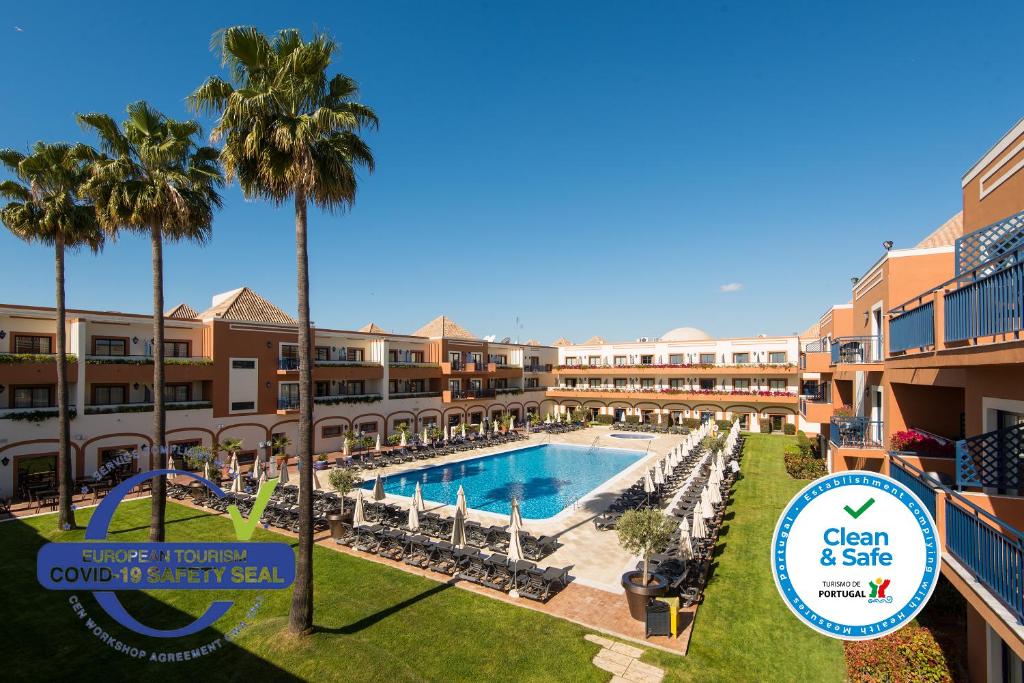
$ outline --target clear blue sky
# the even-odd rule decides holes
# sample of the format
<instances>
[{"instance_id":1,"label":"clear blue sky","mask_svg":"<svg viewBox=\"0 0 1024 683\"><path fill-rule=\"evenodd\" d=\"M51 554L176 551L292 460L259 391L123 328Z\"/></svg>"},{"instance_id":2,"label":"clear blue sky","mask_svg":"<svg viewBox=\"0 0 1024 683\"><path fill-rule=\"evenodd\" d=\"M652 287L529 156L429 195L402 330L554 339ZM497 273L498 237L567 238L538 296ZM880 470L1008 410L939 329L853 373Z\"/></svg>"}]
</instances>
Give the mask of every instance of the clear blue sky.
<instances>
[{"instance_id":1,"label":"clear blue sky","mask_svg":"<svg viewBox=\"0 0 1024 683\"><path fill-rule=\"evenodd\" d=\"M908 247L959 209L961 174L1024 113L1022 3L807 3L331 2L313 8L297 2L111 3L60 3L36 0L4 6L0 28L4 99L0 108L0 145L21 148L36 140L85 139L72 118L77 111L104 111L120 116L128 102L144 98L176 118L186 114L182 98L220 67L207 47L213 30L235 24L329 30L344 46L336 67L361 82L363 100L377 109L382 128L368 137L378 160L378 172L364 179L355 209L347 215L311 215L312 310L318 326L351 328L372 320L390 330L409 332L443 311L479 335L625 339L691 324L719 336L793 332L810 324L829 304L849 299L849 279L875 261L886 238ZM205 308L212 294L248 284L291 313L295 308L292 216L263 202L245 202L235 185L228 189L208 247L176 246L166 249L166 301ZM68 264L69 305L146 313L150 307L148 243L127 236L97 257L77 254ZM6 282L0 301L52 306L52 257L48 249L23 244L0 230L0 259Z\"/></svg>"}]
</instances>

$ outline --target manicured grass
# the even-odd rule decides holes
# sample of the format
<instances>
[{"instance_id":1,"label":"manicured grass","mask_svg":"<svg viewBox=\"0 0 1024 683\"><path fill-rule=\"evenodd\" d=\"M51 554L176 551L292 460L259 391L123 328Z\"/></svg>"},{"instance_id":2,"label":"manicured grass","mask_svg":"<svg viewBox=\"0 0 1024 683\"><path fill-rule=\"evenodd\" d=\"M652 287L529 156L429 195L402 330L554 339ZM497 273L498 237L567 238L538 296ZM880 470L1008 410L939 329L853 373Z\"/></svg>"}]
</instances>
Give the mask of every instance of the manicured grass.
<instances>
[{"instance_id":1,"label":"manicured grass","mask_svg":"<svg viewBox=\"0 0 1024 683\"><path fill-rule=\"evenodd\" d=\"M770 569L770 544L775 525L784 506L808 481L791 479L786 472L783 454L785 446L796 442L795 437L751 433L747 438L742 466L742 478L734 487L733 500L720 543L716 568L699 611L685 666L673 666L675 659L653 650L644 659L669 670L668 681L841 681L845 679L844 649L841 642L815 633L796 619L779 596Z\"/></svg>"},{"instance_id":2,"label":"manicured grass","mask_svg":"<svg viewBox=\"0 0 1024 683\"><path fill-rule=\"evenodd\" d=\"M163 664L138 661L113 651L88 632L67 603L70 594L44 591L35 580L35 550L56 535L52 516L0 523L0 545L3 549L4 581L0 583L6 634L0 641L0 658L9 664L4 679L97 679L199 677L218 680L417 681L607 681L611 676L590 664L599 647L583 640L586 628L320 547L315 549L316 634L300 640L286 635L289 591L266 592L265 601L236 640L221 652L189 662ZM782 447L793 440L782 436L751 435L743 464L744 478L739 482L719 564L697 622L688 658L651 651L644 658L668 670L668 680L735 681L842 680L844 672L842 644L817 635L797 622L778 597L768 566L770 536L781 508L802 484L785 475ZM212 599L236 599L237 604L218 624L221 632L208 631L169 645L118 628L88 594L78 594L86 610L116 638L154 650L180 650L205 644L243 620L255 596L219 595L215 592L121 593L130 612L143 623L165 628L183 625L202 612ZM229 521L172 503L168 507L168 540L227 540L233 537ZM111 527L117 540L145 540L149 500L123 503ZM253 540L282 540L280 536L259 529ZM62 540L81 540L81 531L61 535ZM90 511L78 512L79 524L87 523Z\"/></svg>"}]
</instances>

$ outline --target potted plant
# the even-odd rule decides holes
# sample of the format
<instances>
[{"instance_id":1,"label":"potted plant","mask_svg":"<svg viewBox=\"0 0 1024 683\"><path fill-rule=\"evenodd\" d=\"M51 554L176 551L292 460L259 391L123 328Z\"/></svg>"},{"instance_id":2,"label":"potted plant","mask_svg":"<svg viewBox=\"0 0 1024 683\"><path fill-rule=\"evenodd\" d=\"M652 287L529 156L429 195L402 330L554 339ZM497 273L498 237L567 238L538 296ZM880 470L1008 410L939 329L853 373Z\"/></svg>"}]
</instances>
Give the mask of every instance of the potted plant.
<instances>
[{"instance_id":1,"label":"potted plant","mask_svg":"<svg viewBox=\"0 0 1024 683\"><path fill-rule=\"evenodd\" d=\"M334 539L343 538L343 523L351 524L355 510L346 506L345 497L360 481L359 477L350 469L333 469L328 476L328 483L339 495L341 499L341 510L335 513L328 514L326 518Z\"/></svg>"},{"instance_id":2,"label":"potted plant","mask_svg":"<svg viewBox=\"0 0 1024 683\"><path fill-rule=\"evenodd\" d=\"M243 439L227 439L218 445L218 449L225 451L228 455L228 459L227 463L222 463L223 466L230 467L233 456L237 456L238 453L242 451L244 443ZM236 477L240 474L236 472Z\"/></svg>"},{"instance_id":3,"label":"potted plant","mask_svg":"<svg viewBox=\"0 0 1024 683\"><path fill-rule=\"evenodd\" d=\"M290 438L287 436L282 434L273 438L272 443L272 449L275 456L277 468L280 470L282 466L287 464L287 461L290 456L286 452L287 447L291 444Z\"/></svg>"},{"instance_id":4,"label":"potted plant","mask_svg":"<svg viewBox=\"0 0 1024 683\"><path fill-rule=\"evenodd\" d=\"M327 469L328 466L326 453L321 453L316 456L316 459L313 463L313 468L318 471L322 470Z\"/></svg>"},{"instance_id":5,"label":"potted plant","mask_svg":"<svg viewBox=\"0 0 1024 683\"><path fill-rule=\"evenodd\" d=\"M620 545L629 552L643 558L643 570L626 572L622 575L621 584L625 590L629 610L632 617L642 622L645 618L648 598L663 595L668 588L668 579L661 574L650 574L649 565L651 556L660 551L667 545L675 531L675 526L660 510L654 509L630 510L624 513L617 523L617 532Z\"/></svg>"}]
</instances>

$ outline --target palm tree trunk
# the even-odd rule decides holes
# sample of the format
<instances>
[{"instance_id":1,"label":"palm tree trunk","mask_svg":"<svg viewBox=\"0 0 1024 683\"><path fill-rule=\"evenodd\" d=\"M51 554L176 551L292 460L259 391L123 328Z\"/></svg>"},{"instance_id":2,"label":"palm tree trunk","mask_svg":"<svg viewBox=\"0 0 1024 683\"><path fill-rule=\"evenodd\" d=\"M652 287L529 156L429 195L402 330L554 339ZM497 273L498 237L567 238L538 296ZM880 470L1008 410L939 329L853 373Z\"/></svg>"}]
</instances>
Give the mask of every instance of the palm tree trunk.
<instances>
[{"instance_id":1,"label":"palm tree trunk","mask_svg":"<svg viewBox=\"0 0 1024 683\"><path fill-rule=\"evenodd\" d=\"M158 226L151 226L153 292L153 346L152 350L154 374L153 387L153 442L151 452L151 458L154 469L163 469L166 465L166 453L164 444L166 427L166 418L164 402L164 385L165 381L164 354L163 283L162 236ZM151 516L149 536L150 541L162 542L165 538L166 477L162 475L155 478L152 482Z\"/></svg>"},{"instance_id":2,"label":"palm tree trunk","mask_svg":"<svg viewBox=\"0 0 1024 683\"><path fill-rule=\"evenodd\" d=\"M70 453L70 428L69 397L67 377L67 359L65 286L64 263L64 237L58 230L55 241L56 294L56 323L55 336L57 359L57 394L59 427L57 464L59 501L58 530L67 530L77 528L72 504L72 469Z\"/></svg>"},{"instance_id":3,"label":"palm tree trunk","mask_svg":"<svg viewBox=\"0 0 1024 683\"><path fill-rule=\"evenodd\" d=\"M313 534L312 483L312 383L310 355L311 343L307 241L307 203L303 190L295 190L295 229L297 268L298 314L299 392L300 397L297 458L299 467L299 532L295 579L289 618L289 628L293 633L306 635L313 631L313 602L312 559Z\"/></svg>"}]
</instances>

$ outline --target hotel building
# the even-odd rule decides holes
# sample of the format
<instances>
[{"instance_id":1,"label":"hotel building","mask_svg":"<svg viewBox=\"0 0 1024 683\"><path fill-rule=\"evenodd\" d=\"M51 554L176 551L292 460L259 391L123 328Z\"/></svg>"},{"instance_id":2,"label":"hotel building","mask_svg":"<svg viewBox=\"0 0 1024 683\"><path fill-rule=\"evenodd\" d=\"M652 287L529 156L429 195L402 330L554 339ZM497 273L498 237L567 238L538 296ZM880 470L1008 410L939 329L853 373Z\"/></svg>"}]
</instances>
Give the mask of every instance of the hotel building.
<instances>
[{"instance_id":1,"label":"hotel building","mask_svg":"<svg viewBox=\"0 0 1024 683\"><path fill-rule=\"evenodd\" d=\"M816 326L815 340L803 342L800 362L805 382L800 408L803 419L819 424L823 449L833 472L859 468L884 472L909 485L935 517L943 546L942 572L967 602L967 663L971 681L1024 681L1024 466L1024 261L1024 119L997 142L962 178L962 211L911 249L890 248L853 283L850 302L826 310Z\"/></svg>"}]
</instances>

